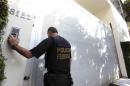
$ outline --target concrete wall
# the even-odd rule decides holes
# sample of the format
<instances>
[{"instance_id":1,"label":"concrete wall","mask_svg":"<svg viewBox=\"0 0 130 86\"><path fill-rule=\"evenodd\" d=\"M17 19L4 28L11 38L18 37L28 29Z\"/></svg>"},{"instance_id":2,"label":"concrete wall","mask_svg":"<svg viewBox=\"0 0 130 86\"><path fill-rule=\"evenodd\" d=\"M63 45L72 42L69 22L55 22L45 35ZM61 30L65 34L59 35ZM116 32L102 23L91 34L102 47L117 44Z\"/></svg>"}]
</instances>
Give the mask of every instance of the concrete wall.
<instances>
[{"instance_id":1,"label":"concrete wall","mask_svg":"<svg viewBox=\"0 0 130 86\"><path fill-rule=\"evenodd\" d=\"M102 2L102 3L87 3L88 2L93 2L93 0L85 0L87 1L81 0L74 0L84 8L90 12L105 23L105 25L106 23L109 27L111 22L114 37L117 51L118 55L119 62L122 73L123 76L127 76L124 62L122 52L120 45L120 42L123 41L129 41L130 39L128 31L128 29L127 25L125 21L117 10L115 6L112 4L111 0L105 0L105 1L99 0L99 2L103 1ZM102 5L102 4L103 2L106 6ZM91 6L89 5L87 4L91 4ZM102 6L97 6L100 5ZM96 2L95 0L94 2ZM96 8L98 9L95 9Z\"/></svg>"},{"instance_id":2,"label":"concrete wall","mask_svg":"<svg viewBox=\"0 0 130 86\"><path fill-rule=\"evenodd\" d=\"M122 76L127 76L125 66L123 57L122 52L120 45L120 42L123 41L129 41L130 39L127 25L124 19L123 18L111 2L108 1L111 6L111 7L99 13L98 12L96 16L107 24L111 23L112 24L112 28L116 44L116 47L117 49L119 62L122 74Z\"/></svg>"},{"instance_id":3,"label":"concrete wall","mask_svg":"<svg viewBox=\"0 0 130 86\"><path fill-rule=\"evenodd\" d=\"M129 40L129 37L127 31L127 27L124 20L121 17L115 9L110 3L111 7L102 11L96 15L99 19L95 17L89 12L72 1L66 0L67 1L61 0L56 0L52 1L52 0L33 1L29 3L31 0L28 1L28 5L27 7L23 6L23 10L24 9L32 7L32 11L36 14L36 20L35 24L36 26L33 31L38 31L33 34L32 39L33 40L30 46L32 47L36 45L42 37L42 39L47 38L46 34L47 28L50 26L55 26L59 30L59 34L67 39L71 42L72 46L72 54L73 58L72 65L72 76L74 80L74 86L106 86L112 81L119 78L119 67L117 57L122 54L117 55L117 53L121 53L121 48L120 50L119 42L123 40ZM16 15L14 16L11 15L10 19L9 26L7 26L3 47L4 55L5 55L7 59L6 64L7 62L6 72L7 78L3 84L5 85L3 86L22 86L24 73L25 72L27 72L27 76L29 73L32 76L29 82L28 81L23 85L26 86L42 86L42 80L38 80L42 78L42 74L43 70L42 71L39 65L40 64L45 62L41 59L40 58L39 63L35 60L31 61L28 61L28 64L30 64L30 66L26 66L26 59L25 59L15 52L8 48L6 44L6 39L10 32L10 27L14 25L23 28L21 31L20 41L21 43L20 44L26 48L29 48L29 43L32 25L33 22L27 21L23 19L17 18ZM126 72L124 68L124 64L121 65L121 66L124 76L126 76ZM114 36L108 24L111 22L113 27ZM99 20L100 19L104 21L107 25L103 24L104 23ZM119 61L123 63L122 57ZM115 43L114 38L118 40L116 40L116 46ZM118 48L119 51L116 51L117 46ZM25 65L26 67L26 71L25 70ZM23 2L26 4L27 5L27 3ZM116 29L119 28L121 29ZM43 68L43 64L42 65Z\"/></svg>"},{"instance_id":4,"label":"concrete wall","mask_svg":"<svg viewBox=\"0 0 130 86\"><path fill-rule=\"evenodd\" d=\"M3 36L4 40L2 46L3 55L4 55L7 60L6 59L5 75L8 78L6 79L5 79L2 86L23 86L23 81L25 70L27 59L20 55L15 51L10 48L7 44L7 39L11 31L12 27L15 27L20 28L20 32L19 37L20 41L20 45L23 46L28 49L29 47L30 40L32 27L33 27L33 21L27 18L27 16L23 15L22 14L21 10L15 5L10 5L8 22L7 27L5 29L5 35ZM19 10L19 15L18 13Z\"/></svg>"},{"instance_id":5,"label":"concrete wall","mask_svg":"<svg viewBox=\"0 0 130 86\"><path fill-rule=\"evenodd\" d=\"M130 40L129 34L128 33L128 29L127 25L125 21L119 13L111 2L108 3L112 6L100 12L95 15L96 16L100 19L107 24L111 23L113 27L113 29L116 29L117 31L117 35L119 40L122 41L126 41Z\"/></svg>"},{"instance_id":6,"label":"concrete wall","mask_svg":"<svg viewBox=\"0 0 130 86\"><path fill-rule=\"evenodd\" d=\"M130 37L129 37L127 25L125 21L117 10L116 8L111 1L112 0L98 0L99 3L96 2L98 1L90 0L75 0L76 2L77 3L82 7L87 10L95 16L101 20L105 23L109 25L109 23L111 23L114 29L115 28L117 30L117 34L120 41L125 41L130 40ZM121 8L120 9L121 11Z\"/></svg>"},{"instance_id":7,"label":"concrete wall","mask_svg":"<svg viewBox=\"0 0 130 86\"><path fill-rule=\"evenodd\" d=\"M95 17L90 13L73 2L67 1L58 0L54 1L49 0L47 1L43 0L42 3L43 9L40 14L44 15L40 18L43 18L43 26L41 29L43 30L41 34L39 34L42 38L43 39L47 37L46 31L47 33L47 28L51 26L55 26L59 31L59 34L69 40L72 46L72 66L71 70L72 76L74 80L74 86L106 86L112 81L119 78L119 71L117 59L117 54L113 37L111 29L106 25ZM37 77L36 80L36 86L37 86L41 85L42 81L39 81L39 76L41 79L42 73L40 72L43 72L39 66L38 65L38 69L34 71ZM41 59L39 65L40 65L42 61L42 65L44 65L43 59ZM45 9L49 9L46 12ZM49 3L51 2L52 4Z\"/></svg>"}]
</instances>

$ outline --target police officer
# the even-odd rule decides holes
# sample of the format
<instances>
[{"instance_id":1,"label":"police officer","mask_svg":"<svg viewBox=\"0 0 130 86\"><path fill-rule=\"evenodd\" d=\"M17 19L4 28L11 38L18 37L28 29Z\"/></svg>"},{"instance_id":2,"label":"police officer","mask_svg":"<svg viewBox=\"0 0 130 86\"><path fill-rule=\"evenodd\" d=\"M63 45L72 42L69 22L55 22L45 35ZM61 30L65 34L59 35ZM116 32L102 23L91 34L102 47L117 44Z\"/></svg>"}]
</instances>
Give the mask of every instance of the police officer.
<instances>
[{"instance_id":1,"label":"police officer","mask_svg":"<svg viewBox=\"0 0 130 86\"><path fill-rule=\"evenodd\" d=\"M19 42L18 38L11 35L8 38L8 43L12 48L25 57L29 59L30 58L34 57L38 58L43 54L45 53L45 68L47 69L47 73L44 76L44 86L71 86L73 83L70 72L71 58L71 46L69 42L64 38L58 35L58 32L56 28L54 27L50 27L47 32L48 36L48 38L47 38L37 45L37 46L30 50L28 50L24 48L19 45L18 46Z\"/></svg>"}]
</instances>

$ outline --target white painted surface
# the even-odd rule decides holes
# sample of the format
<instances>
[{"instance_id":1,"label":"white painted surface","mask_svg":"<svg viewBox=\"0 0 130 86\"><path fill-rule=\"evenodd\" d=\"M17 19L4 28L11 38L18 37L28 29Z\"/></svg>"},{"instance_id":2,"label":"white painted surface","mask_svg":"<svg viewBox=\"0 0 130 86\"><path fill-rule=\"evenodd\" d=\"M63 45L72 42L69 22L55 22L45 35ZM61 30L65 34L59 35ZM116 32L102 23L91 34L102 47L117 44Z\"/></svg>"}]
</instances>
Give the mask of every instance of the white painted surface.
<instances>
[{"instance_id":1,"label":"white painted surface","mask_svg":"<svg viewBox=\"0 0 130 86\"><path fill-rule=\"evenodd\" d=\"M47 32L48 27L53 26L54 26L59 30L59 34L69 40L72 46L72 55L73 59L72 64L72 76L74 80L74 86L106 86L112 81L119 78L119 70L117 62L117 53L116 51L112 33L109 27L105 25L91 14L87 11L86 11L75 4L68 1L61 0L57 0L53 1L51 0L45 1L47 0L43 0L40 2L35 2L35 4L39 4L39 7L43 7L36 10L40 13L38 21L44 21L36 24L40 26L39 27L43 26L40 31L43 30L41 35L42 39L46 38L47 36L46 32ZM37 86L41 85L42 81L39 81L40 76L42 76L42 74L40 70L41 69L39 66L38 70L34 70L37 77L36 80L36 86Z\"/></svg>"},{"instance_id":2,"label":"white painted surface","mask_svg":"<svg viewBox=\"0 0 130 86\"><path fill-rule=\"evenodd\" d=\"M125 21L117 10L114 6L110 1L111 0L104 0L103 2L108 4L110 5L105 7L101 7L99 8L103 10L99 11L98 9L92 10L87 10L93 13L95 14L94 15L108 25L111 23L113 32L116 45L116 49L118 54L119 64L120 62L120 67L122 75L122 76L127 77L126 69L125 66L122 52L120 44L121 41L129 41L130 39L130 38L127 25ZM87 1L81 0L74 0L76 1L86 9L89 8L89 5L86 4L88 4L87 2L92 0L85 0ZM93 9L97 6L93 5L96 3L91 3L93 7L90 8ZM84 4L80 3L84 1ZM103 3L99 3L97 4L101 4ZM97 12L95 13L93 12Z\"/></svg>"},{"instance_id":3,"label":"white painted surface","mask_svg":"<svg viewBox=\"0 0 130 86\"><path fill-rule=\"evenodd\" d=\"M84 8L94 15L95 15L100 12L101 12L111 6L109 4L107 1L108 0L72 0L75 1Z\"/></svg>"},{"instance_id":4,"label":"white painted surface","mask_svg":"<svg viewBox=\"0 0 130 86\"><path fill-rule=\"evenodd\" d=\"M128 28L126 22L122 17L118 11L115 7L111 2L110 0L73 0L75 1L85 9L92 13L94 15L105 23L109 25L109 23L113 23L112 24L114 28L115 29L117 30L117 34L116 34L118 37L120 41L126 41L130 40L130 37L128 32Z\"/></svg>"},{"instance_id":5,"label":"white painted surface","mask_svg":"<svg viewBox=\"0 0 130 86\"><path fill-rule=\"evenodd\" d=\"M74 86L107 86L109 82L110 82L115 79L119 79L119 70L117 62L117 55L113 38L111 31L109 27L105 25L91 14L75 4L67 0L37 0L39 1L33 0L27 0L27 4L23 4L25 0L24 1L20 0L17 2L21 1L19 5L22 5L24 10L27 8L32 11L32 13L36 15L36 23L35 30L33 30L38 32L34 32L35 36L31 38L36 40L32 42L30 46L32 47L36 45L39 41L42 37L42 39L47 37L46 34L47 28L50 26L55 26L59 30L59 34L67 39L71 42L72 46L72 54L73 58L72 65L72 76L74 80ZM13 51L9 50L8 50L5 45L4 52L9 52L9 53L5 53L7 57L10 53L14 55L13 57L8 59L7 62L7 66L6 71L9 78L4 82L4 86L22 86L22 81L25 69L26 59L23 58L18 54ZM20 44L26 48L28 48L29 38L30 33L28 34L31 28L30 25L33 24L28 22L26 23L21 21L16 23L16 22L13 21L13 25L17 25L17 23L22 27L23 26L28 26L25 28L30 28L28 29L24 29L23 33L21 33L22 38L21 42ZM39 81L39 76L42 76L40 69L37 70L32 70L33 66L38 66L37 63L32 63L32 65L28 66L29 71L27 70L28 74L32 73L32 71L34 71L33 74L37 77L32 77L32 81L28 82L28 86L39 86L38 82L42 83L42 81L43 80ZM8 31L5 36L5 40L6 39L9 33ZM6 42L6 40L3 41ZM13 19L16 20L18 19ZM24 39L26 38L27 40ZM37 73L39 72L40 74ZM15 74L16 76L13 75ZM32 82L35 81L37 82Z\"/></svg>"},{"instance_id":6,"label":"white painted surface","mask_svg":"<svg viewBox=\"0 0 130 86\"><path fill-rule=\"evenodd\" d=\"M122 78L121 79L115 80L114 84L120 86L130 86L130 79L126 79Z\"/></svg>"},{"instance_id":7,"label":"white painted surface","mask_svg":"<svg viewBox=\"0 0 130 86\"><path fill-rule=\"evenodd\" d=\"M20 41L20 45L23 46L28 49L29 47L29 45L31 33L33 22L32 20L28 20L14 15L9 14L8 23L6 29L5 27L5 31L4 40L2 46L3 53L6 59L7 59L6 61L5 76L8 78L6 79L5 79L2 86L24 86L22 85L23 83L23 79L25 71L26 64L27 60L26 58L20 55L15 51L10 48L7 44L7 38L9 35L12 27L16 27L21 28L20 31L20 35L19 37ZM13 7L15 10L18 9L17 7L13 6Z\"/></svg>"}]
</instances>

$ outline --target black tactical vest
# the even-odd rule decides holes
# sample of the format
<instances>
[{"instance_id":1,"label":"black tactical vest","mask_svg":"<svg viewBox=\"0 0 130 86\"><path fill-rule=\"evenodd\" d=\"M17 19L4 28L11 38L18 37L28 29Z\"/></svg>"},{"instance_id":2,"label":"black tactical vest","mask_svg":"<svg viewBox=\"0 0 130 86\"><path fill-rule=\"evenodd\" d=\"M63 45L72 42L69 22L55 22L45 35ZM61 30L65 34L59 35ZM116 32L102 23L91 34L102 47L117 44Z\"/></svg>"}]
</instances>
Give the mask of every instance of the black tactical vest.
<instances>
[{"instance_id":1,"label":"black tactical vest","mask_svg":"<svg viewBox=\"0 0 130 86\"><path fill-rule=\"evenodd\" d=\"M71 46L69 42L65 39L62 37L59 36L52 38L53 42L51 47L48 49L46 54L45 55L45 67L47 68L48 72L57 73L70 73L70 68L71 60L70 62L71 58Z\"/></svg>"}]
</instances>

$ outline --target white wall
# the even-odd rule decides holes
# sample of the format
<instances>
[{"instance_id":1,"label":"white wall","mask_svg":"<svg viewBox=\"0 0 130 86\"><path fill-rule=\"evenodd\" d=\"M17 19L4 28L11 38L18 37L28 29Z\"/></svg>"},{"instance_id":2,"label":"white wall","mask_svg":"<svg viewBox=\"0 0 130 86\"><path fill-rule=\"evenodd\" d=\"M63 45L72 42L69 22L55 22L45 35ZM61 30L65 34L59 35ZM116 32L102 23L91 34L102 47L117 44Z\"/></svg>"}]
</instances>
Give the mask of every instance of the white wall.
<instances>
[{"instance_id":1,"label":"white wall","mask_svg":"<svg viewBox=\"0 0 130 86\"><path fill-rule=\"evenodd\" d=\"M91 0L74 0L85 9L92 13L95 16L101 20L109 26L110 26L110 22L111 23L114 37L115 42L116 46L116 48L118 55L119 66L120 66L122 76L125 77L127 77L126 69L125 66L122 52L120 44L121 41L129 41L130 39L130 38L127 25L125 21L117 10L111 2L110 0L97 0L98 1ZM99 1L97 2L100 2L95 4L95 2ZM101 1L103 2L101 3L100 3ZM92 3L93 1L94 3ZM98 6L99 5L101 6Z\"/></svg>"},{"instance_id":2,"label":"white wall","mask_svg":"<svg viewBox=\"0 0 130 86\"><path fill-rule=\"evenodd\" d=\"M5 35L3 36L4 40L2 46L2 48L3 54L7 60L6 59L5 75L8 78L6 79L5 79L2 86L24 86L22 85L23 83L23 79L25 71L26 64L27 60L26 58L20 55L15 51L10 48L7 44L7 39L9 35L12 28L12 27L16 27L21 28L20 31L20 35L19 37L20 41L20 45L23 46L28 49L29 47L31 32L31 31L33 24L33 20L28 19L28 17L24 15L22 15L23 11L22 13L21 10L15 5L10 5L9 13L10 13L9 15L7 27L5 29ZM19 11L19 14L17 14L17 11ZM13 12L10 10L13 9Z\"/></svg>"},{"instance_id":3,"label":"white wall","mask_svg":"<svg viewBox=\"0 0 130 86\"><path fill-rule=\"evenodd\" d=\"M123 57L121 48L120 43L122 41L129 41L130 39L129 33L128 31L128 27L125 20L124 20L120 14L111 2L108 0L108 2L110 5L110 7L106 9L105 10L98 13L97 14L96 16L104 22L109 25L110 22L112 25L113 32L116 44L116 45L118 56L119 61L122 74L122 76L126 76L125 77L127 76L125 66Z\"/></svg>"},{"instance_id":4,"label":"white wall","mask_svg":"<svg viewBox=\"0 0 130 86\"><path fill-rule=\"evenodd\" d=\"M74 86L106 86L112 81L119 78L119 71L117 59L117 54L112 33L109 27L104 24L99 20L87 11L76 4L72 2L68 1L60 0L50 1L52 0L45 1L47 0L42 0L42 2L35 2L35 4L38 3L42 3L44 4L39 4L39 7L42 7L40 15L44 15L40 18L43 18L43 26L41 29L43 30L41 35L42 39L46 38L47 36L46 31L47 33L47 28L51 26L55 26L59 31L59 34L69 40L72 46L72 58L73 58L71 71L74 82ZM40 86L39 85L38 83L43 83L37 80L40 78L38 77L37 76L36 80L38 82L37 84L36 86ZM40 76L39 73L40 67L39 70L35 70L35 74L36 72L38 76ZM44 9L48 9L47 11Z\"/></svg>"},{"instance_id":5,"label":"white wall","mask_svg":"<svg viewBox=\"0 0 130 86\"><path fill-rule=\"evenodd\" d=\"M70 1L58 0L53 1L51 0L43 0L41 1L33 1L28 5L30 6L31 5L33 13L34 13L38 16L36 23L35 23L37 27L34 31L36 31L37 28L37 32L41 34L40 35L37 34L38 40L41 39L38 37L46 38L46 32L48 27L53 25L57 27L59 31L60 35L64 37L70 41L72 45L72 54L73 58L72 65L72 76L74 80L74 86L104 86L108 85L108 83L115 79L119 79L119 71L117 59L117 54L113 37L112 33L109 27L105 25L99 20L87 11L76 4ZM9 22L9 26L7 26L4 43L3 46L3 50L5 55L8 60L5 62L7 63L6 72L7 78L4 83L4 86L22 86L22 81L25 69L26 61L26 59L25 59L15 52L8 48L6 44L6 39L10 32L10 25L15 25L19 27L22 27L20 38L21 42L20 44L26 48L29 48L29 43L31 31L32 23L34 22L27 21L23 19L22 20L18 18L11 15L11 22ZM111 22L113 21L114 27L116 26L117 27L120 22L115 24L118 20L119 19L114 17L115 21L113 18L113 14L106 18L103 14L104 18L104 22L106 19L108 22L106 23L109 23L109 19L110 17ZM107 10L106 16L110 15L107 15L113 13L115 11L110 10L108 12ZM37 70L33 70L29 72L33 71L37 72ZM119 37L124 40L124 37ZM22 8L26 10L27 7ZM43 30L42 32L43 34L39 31ZM102 14L98 14L100 18L100 15ZM119 18L121 21L123 20ZM35 46L35 43L31 43L34 44ZM31 0L27 1L28 2ZM124 26L124 21L123 24ZM125 30L127 33L126 29ZM37 78L36 81L38 80Z\"/></svg>"},{"instance_id":6,"label":"white wall","mask_svg":"<svg viewBox=\"0 0 130 86\"><path fill-rule=\"evenodd\" d=\"M128 32L128 28L126 22L122 17L120 14L111 2L108 0L108 2L110 5L110 7L106 9L102 10L104 11L98 12L96 12L98 13L94 15L97 17L107 24L111 23L113 27L113 29L116 29L117 31L117 35L119 40L122 41L126 41L130 40L130 37Z\"/></svg>"}]
</instances>

